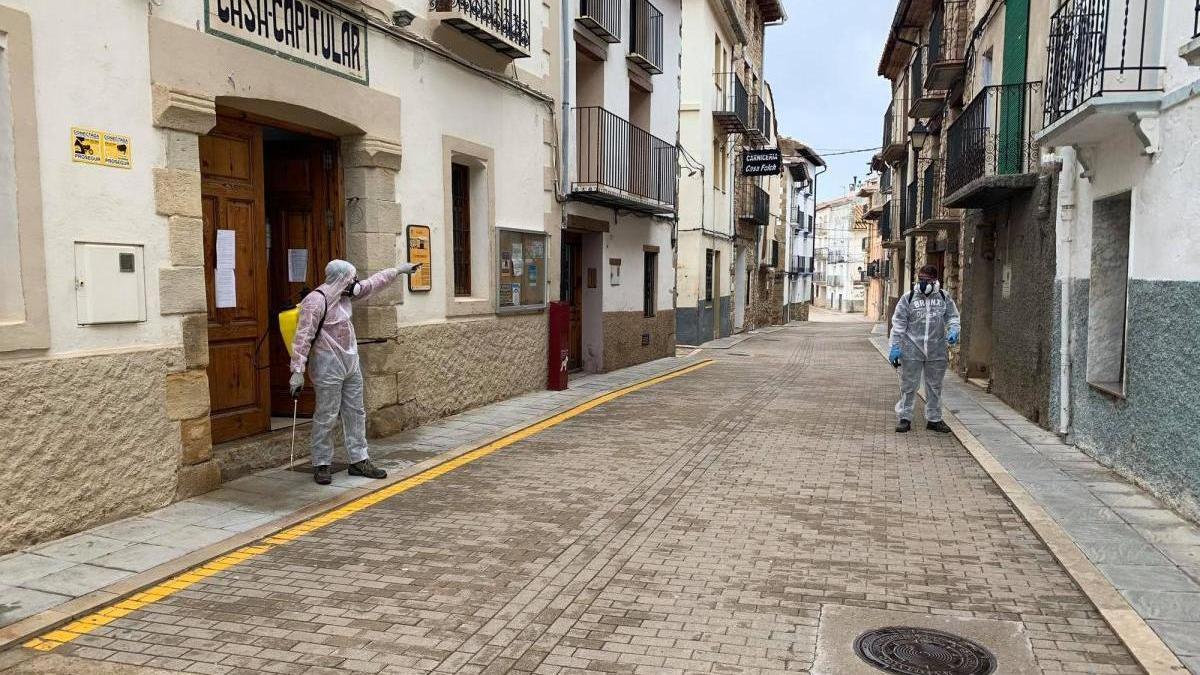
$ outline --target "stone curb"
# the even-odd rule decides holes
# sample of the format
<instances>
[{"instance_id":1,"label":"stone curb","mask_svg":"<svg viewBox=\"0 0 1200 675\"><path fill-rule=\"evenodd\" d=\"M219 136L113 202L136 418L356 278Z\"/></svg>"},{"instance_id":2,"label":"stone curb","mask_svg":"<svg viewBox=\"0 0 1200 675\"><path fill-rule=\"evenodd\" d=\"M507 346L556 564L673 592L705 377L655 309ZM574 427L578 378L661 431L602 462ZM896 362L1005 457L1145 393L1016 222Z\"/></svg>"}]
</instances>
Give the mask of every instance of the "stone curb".
<instances>
[{"instance_id":1,"label":"stone curb","mask_svg":"<svg viewBox=\"0 0 1200 675\"><path fill-rule=\"evenodd\" d=\"M988 475L1095 607L1099 610L1106 622L1148 675L1188 675L1188 671L1162 640L1079 548L1074 541L1062 528L951 411L943 410L943 417L956 437ZM868 342L886 358L887 354L875 341L868 338ZM918 389L918 393L924 401L924 394Z\"/></svg>"},{"instance_id":2,"label":"stone curb","mask_svg":"<svg viewBox=\"0 0 1200 675\"><path fill-rule=\"evenodd\" d=\"M677 367L622 384L557 408L533 419L511 426L415 464L372 484L370 489L360 487L350 488L329 499L309 505L271 522L235 535L104 587L37 614L0 628L0 653L19 646L25 641L94 612L192 568L356 500L422 473L528 428L542 423L563 413L613 393L693 367L705 360L699 359L682 363Z\"/></svg>"}]
</instances>

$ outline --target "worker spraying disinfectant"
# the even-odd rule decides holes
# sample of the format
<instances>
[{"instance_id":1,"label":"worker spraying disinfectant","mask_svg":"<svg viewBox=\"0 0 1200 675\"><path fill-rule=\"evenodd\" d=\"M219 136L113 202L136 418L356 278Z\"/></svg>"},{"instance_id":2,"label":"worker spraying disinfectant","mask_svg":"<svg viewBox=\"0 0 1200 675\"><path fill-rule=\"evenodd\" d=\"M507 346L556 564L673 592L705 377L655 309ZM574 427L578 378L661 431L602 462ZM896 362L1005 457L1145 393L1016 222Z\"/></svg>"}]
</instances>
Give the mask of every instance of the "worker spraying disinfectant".
<instances>
[{"instance_id":1,"label":"worker spraying disinfectant","mask_svg":"<svg viewBox=\"0 0 1200 675\"><path fill-rule=\"evenodd\" d=\"M363 281L358 281L355 267L347 261L334 259L327 264L325 283L302 299L292 349L290 391L295 400L303 387L305 370L309 371L314 387L316 400L311 433L312 461L315 483L330 485L334 425L340 415L350 465L348 471L352 475L381 479L388 475L370 461L366 437L366 417L363 399L364 389L355 333L352 323L352 301L364 299L385 288L403 274L412 274L420 265L408 264L382 270Z\"/></svg>"}]
</instances>

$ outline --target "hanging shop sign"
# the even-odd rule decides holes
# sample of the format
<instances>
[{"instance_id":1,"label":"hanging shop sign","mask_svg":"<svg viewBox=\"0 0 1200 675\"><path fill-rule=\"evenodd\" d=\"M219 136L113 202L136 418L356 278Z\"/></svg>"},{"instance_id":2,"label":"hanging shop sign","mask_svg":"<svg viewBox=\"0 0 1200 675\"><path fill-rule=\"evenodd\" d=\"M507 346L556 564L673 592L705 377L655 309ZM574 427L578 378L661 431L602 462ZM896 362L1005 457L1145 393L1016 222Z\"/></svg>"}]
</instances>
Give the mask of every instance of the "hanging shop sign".
<instances>
[{"instance_id":1,"label":"hanging shop sign","mask_svg":"<svg viewBox=\"0 0 1200 675\"><path fill-rule=\"evenodd\" d=\"M206 32L297 62L362 83L368 84L367 53L367 28L365 22L321 0L206 0Z\"/></svg>"},{"instance_id":2,"label":"hanging shop sign","mask_svg":"<svg viewBox=\"0 0 1200 675\"><path fill-rule=\"evenodd\" d=\"M751 149L747 148L742 151L742 176L761 176L778 175L782 169L782 161L781 152L777 149Z\"/></svg>"},{"instance_id":3,"label":"hanging shop sign","mask_svg":"<svg viewBox=\"0 0 1200 675\"><path fill-rule=\"evenodd\" d=\"M408 277L408 288L410 292L426 292L432 290L432 273L431 234L430 227L421 225L408 225L406 230L408 262L422 265L417 271Z\"/></svg>"}]
</instances>

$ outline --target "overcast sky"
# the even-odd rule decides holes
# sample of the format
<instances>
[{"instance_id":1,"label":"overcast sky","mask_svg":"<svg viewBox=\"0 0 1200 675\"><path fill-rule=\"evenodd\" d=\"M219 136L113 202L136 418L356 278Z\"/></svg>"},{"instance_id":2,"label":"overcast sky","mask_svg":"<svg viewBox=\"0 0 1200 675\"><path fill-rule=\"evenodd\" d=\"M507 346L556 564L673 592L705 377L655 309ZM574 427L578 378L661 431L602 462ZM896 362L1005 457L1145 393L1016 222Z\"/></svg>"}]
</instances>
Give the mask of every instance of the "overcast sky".
<instances>
[{"instance_id":1,"label":"overcast sky","mask_svg":"<svg viewBox=\"0 0 1200 675\"><path fill-rule=\"evenodd\" d=\"M882 139L882 119L890 97L887 81L876 74L887 31L894 13L897 0L784 0L788 19L785 25L767 28L765 66L767 80L771 83L781 132L819 150L878 147ZM818 179L818 198L828 199L843 193L855 176L863 179L869 172L868 164L872 153L824 157L830 169Z\"/></svg>"}]
</instances>

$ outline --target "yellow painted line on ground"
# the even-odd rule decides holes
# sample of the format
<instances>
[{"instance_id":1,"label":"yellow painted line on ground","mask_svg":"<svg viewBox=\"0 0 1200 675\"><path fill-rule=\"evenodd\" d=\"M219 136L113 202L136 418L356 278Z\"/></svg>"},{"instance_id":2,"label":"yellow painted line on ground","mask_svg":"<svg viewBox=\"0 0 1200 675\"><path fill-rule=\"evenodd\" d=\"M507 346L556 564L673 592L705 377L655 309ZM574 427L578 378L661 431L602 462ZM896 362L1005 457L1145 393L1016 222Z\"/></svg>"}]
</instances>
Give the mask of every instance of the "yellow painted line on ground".
<instances>
[{"instance_id":1,"label":"yellow painted line on ground","mask_svg":"<svg viewBox=\"0 0 1200 675\"><path fill-rule=\"evenodd\" d=\"M408 478L265 538L259 544L242 547L146 589L127 598L24 643L23 647L46 652L51 651L139 609L186 589L200 581L312 532L439 477L625 395L689 374L712 364L714 360L705 360L694 365L622 388L597 397Z\"/></svg>"}]
</instances>

